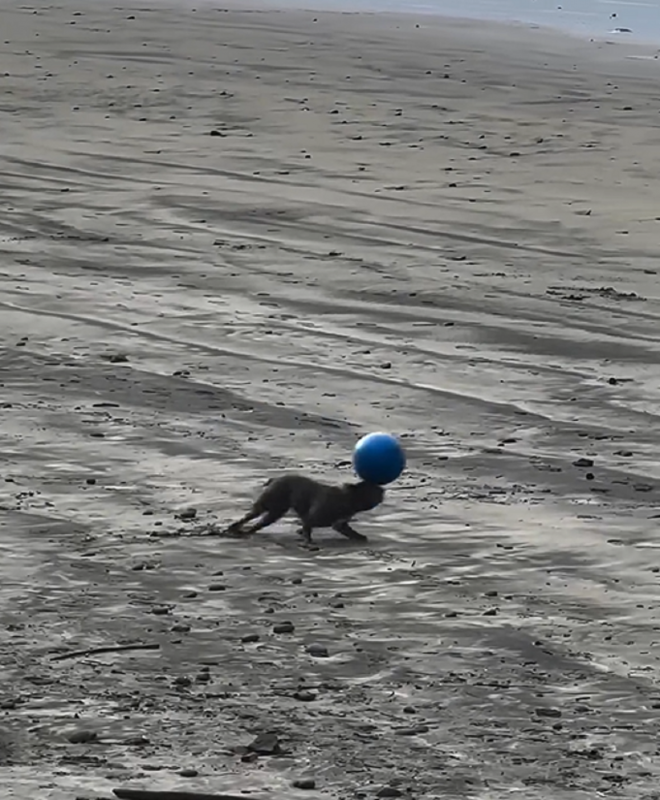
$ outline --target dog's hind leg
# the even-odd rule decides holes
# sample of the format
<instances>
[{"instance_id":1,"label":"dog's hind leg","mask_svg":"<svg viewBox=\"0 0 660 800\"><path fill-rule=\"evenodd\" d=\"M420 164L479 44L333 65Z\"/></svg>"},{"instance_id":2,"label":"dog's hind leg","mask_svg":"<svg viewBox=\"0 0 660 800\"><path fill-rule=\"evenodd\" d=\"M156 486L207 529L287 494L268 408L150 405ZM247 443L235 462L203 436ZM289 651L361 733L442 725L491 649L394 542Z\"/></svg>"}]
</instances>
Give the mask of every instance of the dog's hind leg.
<instances>
[{"instance_id":1,"label":"dog's hind leg","mask_svg":"<svg viewBox=\"0 0 660 800\"><path fill-rule=\"evenodd\" d=\"M342 520L333 524L332 528L350 540L355 541L367 541L367 537L357 531L350 525L348 520Z\"/></svg>"},{"instance_id":2,"label":"dog's hind leg","mask_svg":"<svg viewBox=\"0 0 660 800\"><path fill-rule=\"evenodd\" d=\"M226 529L226 533L236 534L244 533L244 526L264 513L262 509L254 505L249 512L240 519L230 524Z\"/></svg>"},{"instance_id":3,"label":"dog's hind leg","mask_svg":"<svg viewBox=\"0 0 660 800\"><path fill-rule=\"evenodd\" d=\"M249 527L244 529L245 535L250 535L272 524L282 518L288 509L287 507L283 512L280 508L273 510L267 510L259 520Z\"/></svg>"}]
</instances>

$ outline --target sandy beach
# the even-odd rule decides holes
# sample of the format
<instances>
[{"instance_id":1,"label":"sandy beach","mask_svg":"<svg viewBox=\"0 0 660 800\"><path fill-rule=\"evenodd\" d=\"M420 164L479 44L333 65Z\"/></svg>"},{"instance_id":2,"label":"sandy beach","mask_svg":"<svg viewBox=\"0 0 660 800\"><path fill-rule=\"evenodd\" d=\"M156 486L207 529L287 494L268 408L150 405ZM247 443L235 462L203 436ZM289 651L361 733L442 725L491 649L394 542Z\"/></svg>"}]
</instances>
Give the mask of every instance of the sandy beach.
<instances>
[{"instance_id":1,"label":"sandy beach","mask_svg":"<svg viewBox=\"0 0 660 800\"><path fill-rule=\"evenodd\" d=\"M400 16L221 8L67 3L42 7L3 5L0 68L2 92L0 318L1 368L0 768L7 798L110 798L119 787L234 793L254 798L449 798L545 800L658 797L660 722L660 511L660 366L658 62L644 52L513 26ZM357 437L373 429L397 432L408 451L409 469L388 491L386 505L357 522L368 547L319 531L317 552L304 550L289 520L243 542L207 533L240 515L266 476L297 469L333 482L351 479L350 454Z\"/></svg>"}]
</instances>

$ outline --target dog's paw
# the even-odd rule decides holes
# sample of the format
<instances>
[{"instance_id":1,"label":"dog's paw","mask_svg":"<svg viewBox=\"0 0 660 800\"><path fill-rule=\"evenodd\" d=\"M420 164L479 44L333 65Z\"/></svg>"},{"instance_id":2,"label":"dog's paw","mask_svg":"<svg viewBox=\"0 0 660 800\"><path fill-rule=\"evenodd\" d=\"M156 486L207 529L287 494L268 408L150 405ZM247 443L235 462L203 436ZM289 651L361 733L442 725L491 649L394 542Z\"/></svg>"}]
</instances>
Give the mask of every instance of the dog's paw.
<instances>
[{"instance_id":1,"label":"dog's paw","mask_svg":"<svg viewBox=\"0 0 660 800\"><path fill-rule=\"evenodd\" d=\"M221 527L214 524L212 532L210 529L209 533L223 538L227 538L236 539L245 538L247 534L245 530L231 525L229 526Z\"/></svg>"}]
</instances>

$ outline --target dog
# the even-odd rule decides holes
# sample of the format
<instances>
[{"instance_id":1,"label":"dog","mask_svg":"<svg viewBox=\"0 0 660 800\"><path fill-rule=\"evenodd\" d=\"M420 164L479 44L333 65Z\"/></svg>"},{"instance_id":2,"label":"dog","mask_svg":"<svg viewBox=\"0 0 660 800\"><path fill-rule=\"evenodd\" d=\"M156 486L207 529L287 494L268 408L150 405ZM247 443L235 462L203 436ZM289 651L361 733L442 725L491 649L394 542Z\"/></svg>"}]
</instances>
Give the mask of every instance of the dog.
<instances>
[{"instance_id":1,"label":"dog","mask_svg":"<svg viewBox=\"0 0 660 800\"><path fill-rule=\"evenodd\" d=\"M350 524L352 517L358 513L368 511L378 506L384 500L384 489L380 485L364 481L337 486L329 485L299 474L286 474L267 481L248 513L227 528L227 532L233 534L250 535L276 522L291 510L296 514L302 525L300 531L307 545L312 543L312 533L315 528L331 528L353 541L366 541L367 537L355 530ZM254 520L253 524L245 527Z\"/></svg>"}]
</instances>

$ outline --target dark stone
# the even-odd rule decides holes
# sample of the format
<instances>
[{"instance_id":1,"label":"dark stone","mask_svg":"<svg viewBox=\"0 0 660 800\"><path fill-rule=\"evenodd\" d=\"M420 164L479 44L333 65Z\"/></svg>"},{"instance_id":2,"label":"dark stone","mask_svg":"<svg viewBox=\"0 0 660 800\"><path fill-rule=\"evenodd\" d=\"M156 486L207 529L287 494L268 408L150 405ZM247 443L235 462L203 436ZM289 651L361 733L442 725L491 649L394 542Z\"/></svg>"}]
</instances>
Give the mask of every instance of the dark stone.
<instances>
[{"instance_id":1,"label":"dark stone","mask_svg":"<svg viewBox=\"0 0 660 800\"><path fill-rule=\"evenodd\" d=\"M378 798L397 798L402 796L403 792L399 789L393 786L383 786L377 793Z\"/></svg>"},{"instance_id":2,"label":"dark stone","mask_svg":"<svg viewBox=\"0 0 660 800\"><path fill-rule=\"evenodd\" d=\"M98 737L96 732L87 730L79 730L73 732L67 737L69 742L73 744L83 744L97 741Z\"/></svg>"},{"instance_id":3,"label":"dark stone","mask_svg":"<svg viewBox=\"0 0 660 800\"><path fill-rule=\"evenodd\" d=\"M293 697L298 700L304 702L309 702L313 701L317 699L317 694L310 690L306 689L302 689L294 693Z\"/></svg>"},{"instance_id":4,"label":"dark stone","mask_svg":"<svg viewBox=\"0 0 660 800\"><path fill-rule=\"evenodd\" d=\"M275 634L279 634L294 633L295 627L292 622L288 621L282 621L284 622L276 623L273 627L273 631Z\"/></svg>"},{"instance_id":5,"label":"dark stone","mask_svg":"<svg viewBox=\"0 0 660 800\"><path fill-rule=\"evenodd\" d=\"M324 645L316 643L312 643L306 647L306 652L310 655L317 658L325 658L329 657L329 653L327 647Z\"/></svg>"},{"instance_id":6,"label":"dark stone","mask_svg":"<svg viewBox=\"0 0 660 800\"><path fill-rule=\"evenodd\" d=\"M258 734L252 742L248 746L248 750L259 755L273 755L281 752L281 748L279 739L276 734L268 732Z\"/></svg>"},{"instance_id":7,"label":"dark stone","mask_svg":"<svg viewBox=\"0 0 660 800\"><path fill-rule=\"evenodd\" d=\"M537 716L549 718L558 718L562 716L562 713L559 709L550 707L540 707L535 709L535 712Z\"/></svg>"},{"instance_id":8,"label":"dark stone","mask_svg":"<svg viewBox=\"0 0 660 800\"><path fill-rule=\"evenodd\" d=\"M300 779L297 779L292 782L292 787L303 790L314 790L316 787L316 783L314 779L310 778L304 778Z\"/></svg>"}]
</instances>

